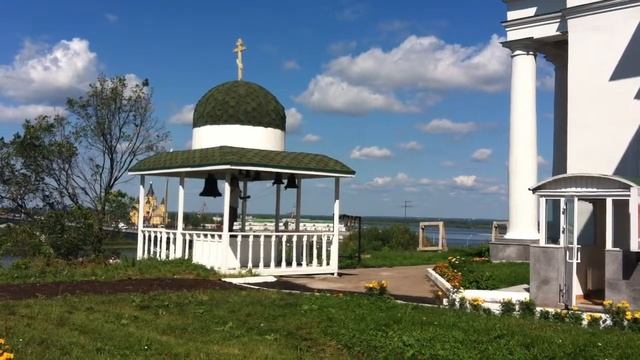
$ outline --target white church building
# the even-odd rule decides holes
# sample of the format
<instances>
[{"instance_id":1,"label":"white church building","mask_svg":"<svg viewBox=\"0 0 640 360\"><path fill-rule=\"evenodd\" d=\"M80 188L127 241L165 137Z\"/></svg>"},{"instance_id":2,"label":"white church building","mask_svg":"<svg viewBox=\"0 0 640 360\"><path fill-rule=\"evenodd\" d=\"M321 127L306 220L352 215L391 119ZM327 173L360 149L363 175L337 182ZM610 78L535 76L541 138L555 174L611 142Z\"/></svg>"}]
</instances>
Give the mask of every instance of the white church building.
<instances>
[{"instance_id":1,"label":"white church building","mask_svg":"<svg viewBox=\"0 0 640 360\"><path fill-rule=\"evenodd\" d=\"M640 0L505 0L508 18L503 23L507 36L504 46L512 51L512 62L509 149L509 222L505 239L491 243L492 259L497 260L529 260L531 265L531 297L540 305L552 306L597 305L604 299L628 300L634 308L640 307L639 229L638 214L640 186ZM542 56L555 65L554 127L553 138L553 177L542 181L538 178L537 167L536 60Z\"/></svg>"}]
</instances>

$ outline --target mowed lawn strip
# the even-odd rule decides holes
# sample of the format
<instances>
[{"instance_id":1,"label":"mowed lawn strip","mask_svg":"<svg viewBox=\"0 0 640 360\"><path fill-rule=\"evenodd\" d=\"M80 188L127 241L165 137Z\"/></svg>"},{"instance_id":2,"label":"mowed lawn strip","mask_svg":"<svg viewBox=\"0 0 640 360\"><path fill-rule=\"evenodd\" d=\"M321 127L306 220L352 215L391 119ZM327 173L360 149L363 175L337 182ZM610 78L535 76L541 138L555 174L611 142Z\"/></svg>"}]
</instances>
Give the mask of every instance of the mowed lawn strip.
<instances>
[{"instance_id":1,"label":"mowed lawn strip","mask_svg":"<svg viewBox=\"0 0 640 360\"><path fill-rule=\"evenodd\" d=\"M56 259L36 258L20 260L7 267L0 267L0 284L7 283L17 284L22 283L36 283L83 280L112 280L138 278L158 278L169 277L212 279L219 278L215 271L208 269L204 266L193 263L189 260L181 259L166 261L148 259L139 261L127 259L112 264L102 261L93 260L89 261L65 261Z\"/></svg>"},{"instance_id":2,"label":"mowed lawn strip","mask_svg":"<svg viewBox=\"0 0 640 360\"><path fill-rule=\"evenodd\" d=\"M567 324L491 316L452 310L397 303L380 298L357 295L341 296L292 294L269 291L231 289L206 291L100 296L67 296L59 298L0 302L0 337L6 337L20 359L119 359L142 358L168 359L249 358L345 358L516 359L558 358L611 359L635 358L640 350L640 335L626 331L585 329Z\"/></svg>"}]
</instances>

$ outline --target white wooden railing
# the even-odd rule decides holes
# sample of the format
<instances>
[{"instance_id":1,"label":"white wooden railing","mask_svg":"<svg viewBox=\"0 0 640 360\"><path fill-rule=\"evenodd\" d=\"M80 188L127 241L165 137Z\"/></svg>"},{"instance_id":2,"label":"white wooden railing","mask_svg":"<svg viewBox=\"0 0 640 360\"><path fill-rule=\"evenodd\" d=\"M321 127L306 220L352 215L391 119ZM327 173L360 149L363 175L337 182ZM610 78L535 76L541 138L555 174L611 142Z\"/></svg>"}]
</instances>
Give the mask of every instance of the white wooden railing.
<instances>
[{"instance_id":1,"label":"white wooden railing","mask_svg":"<svg viewBox=\"0 0 640 360\"><path fill-rule=\"evenodd\" d=\"M305 274L336 273L338 265L338 245L333 232L278 232L239 232L229 233L227 240L222 232L181 231L161 229L142 229L141 243L138 250L138 257L163 259L190 258L195 263L199 263L223 272L236 272L247 270L263 275Z\"/></svg>"}]
</instances>

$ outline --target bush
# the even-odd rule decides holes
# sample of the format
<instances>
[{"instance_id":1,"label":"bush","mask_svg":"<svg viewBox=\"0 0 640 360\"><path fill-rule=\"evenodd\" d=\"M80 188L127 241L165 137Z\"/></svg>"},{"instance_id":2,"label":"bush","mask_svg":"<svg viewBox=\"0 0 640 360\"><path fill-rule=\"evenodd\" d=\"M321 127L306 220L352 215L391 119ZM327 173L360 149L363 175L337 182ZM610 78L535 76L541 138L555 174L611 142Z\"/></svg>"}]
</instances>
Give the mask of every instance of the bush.
<instances>
[{"instance_id":1,"label":"bush","mask_svg":"<svg viewBox=\"0 0 640 360\"><path fill-rule=\"evenodd\" d=\"M516 310L516 304L509 298L507 299L503 299L500 303L500 315L503 316L512 316L515 314Z\"/></svg>"},{"instance_id":2,"label":"bush","mask_svg":"<svg viewBox=\"0 0 640 360\"><path fill-rule=\"evenodd\" d=\"M414 250L417 245L417 233L412 231L407 225L394 224L386 228L371 227L362 229L362 251L379 251L384 249L403 250ZM357 253L358 239L358 234L356 230L347 235L341 243L341 254L348 256L355 256Z\"/></svg>"},{"instance_id":3,"label":"bush","mask_svg":"<svg viewBox=\"0 0 640 360\"><path fill-rule=\"evenodd\" d=\"M89 253L93 255L101 255L103 241L109 238L120 237L120 233L116 231L107 231L102 228L94 212L87 209L74 208L64 211L49 211L40 218L34 219L19 225L11 226L0 234L0 255L5 255L25 257L34 257L53 256L57 258L68 260L76 259L81 256Z\"/></svg>"},{"instance_id":4,"label":"bush","mask_svg":"<svg viewBox=\"0 0 640 360\"><path fill-rule=\"evenodd\" d=\"M568 316L568 312L565 310L554 310L554 311L551 315L551 320L557 322L566 322L567 316Z\"/></svg>"},{"instance_id":5,"label":"bush","mask_svg":"<svg viewBox=\"0 0 640 360\"><path fill-rule=\"evenodd\" d=\"M458 308L461 310L467 310L468 308L468 303L467 299L463 296L462 296L458 298Z\"/></svg>"},{"instance_id":6,"label":"bush","mask_svg":"<svg viewBox=\"0 0 640 360\"><path fill-rule=\"evenodd\" d=\"M538 316L540 320L551 320L551 316L552 316L550 311L545 309L543 309L539 311Z\"/></svg>"},{"instance_id":7,"label":"bush","mask_svg":"<svg viewBox=\"0 0 640 360\"><path fill-rule=\"evenodd\" d=\"M534 301L531 299L527 299L529 300L518 301L517 305L518 309L519 316L522 318L531 318L535 317L536 313L536 305Z\"/></svg>"},{"instance_id":8,"label":"bush","mask_svg":"<svg viewBox=\"0 0 640 360\"><path fill-rule=\"evenodd\" d=\"M602 324L602 316L599 314L586 314L585 319L586 317L586 321L587 327L592 328L600 329Z\"/></svg>"}]
</instances>

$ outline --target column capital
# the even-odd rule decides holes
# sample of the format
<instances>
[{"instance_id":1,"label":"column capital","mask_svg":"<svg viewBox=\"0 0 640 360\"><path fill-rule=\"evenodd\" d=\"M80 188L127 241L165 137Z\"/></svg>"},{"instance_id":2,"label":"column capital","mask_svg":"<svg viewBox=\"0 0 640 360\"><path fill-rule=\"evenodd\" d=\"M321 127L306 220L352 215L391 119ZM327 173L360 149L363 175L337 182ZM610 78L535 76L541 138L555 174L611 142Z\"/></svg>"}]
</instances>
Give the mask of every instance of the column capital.
<instances>
[{"instance_id":1,"label":"column capital","mask_svg":"<svg viewBox=\"0 0 640 360\"><path fill-rule=\"evenodd\" d=\"M501 43L503 47L510 49L512 52L512 56L523 55L534 55L538 52L539 48L539 43L532 38L525 38L523 39L519 39L515 40L505 41Z\"/></svg>"}]
</instances>

